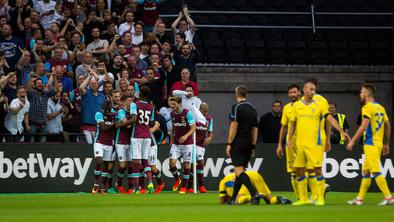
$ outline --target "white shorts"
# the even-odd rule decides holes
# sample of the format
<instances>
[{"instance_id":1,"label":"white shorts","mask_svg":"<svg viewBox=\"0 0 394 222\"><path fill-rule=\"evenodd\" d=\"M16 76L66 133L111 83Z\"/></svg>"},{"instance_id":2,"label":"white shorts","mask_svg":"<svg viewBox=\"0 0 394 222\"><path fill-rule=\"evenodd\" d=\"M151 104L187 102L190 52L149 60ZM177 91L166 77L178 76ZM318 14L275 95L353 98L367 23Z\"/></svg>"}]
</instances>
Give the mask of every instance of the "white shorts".
<instances>
[{"instance_id":1,"label":"white shorts","mask_svg":"<svg viewBox=\"0 0 394 222\"><path fill-rule=\"evenodd\" d=\"M131 141L130 150L131 148L131 159L134 160L142 160L140 159L148 160L149 152L151 145L151 138L132 138Z\"/></svg>"},{"instance_id":2,"label":"white shorts","mask_svg":"<svg viewBox=\"0 0 394 222\"><path fill-rule=\"evenodd\" d=\"M196 146L196 151L197 161L202 160L204 160L205 153L205 149L204 147Z\"/></svg>"},{"instance_id":3,"label":"white shorts","mask_svg":"<svg viewBox=\"0 0 394 222\"><path fill-rule=\"evenodd\" d=\"M98 143L94 143L93 148L94 146L94 157L102 157L103 159L103 161L113 161L113 159L115 156L113 150L113 146L110 146Z\"/></svg>"},{"instance_id":4,"label":"white shorts","mask_svg":"<svg viewBox=\"0 0 394 222\"><path fill-rule=\"evenodd\" d=\"M130 145L126 144L115 144L116 150L116 151L118 158L119 162L130 161L131 161L130 149Z\"/></svg>"},{"instance_id":5,"label":"white shorts","mask_svg":"<svg viewBox=\"0 0 394 222\"><path fill-rule=\"evenodd\" d=\"M192 154L193 144L189 145L180 145L172 144L170 151L170 159L177 159L180 157L182 157L184 162L191 162L191 158Z\"/></svg>"},{"instance_id":6,"label":"white shorts","mask_svg":"<svg viewBox=\"0 0 394 222\"><path fill-rule=\"evenodd\" d=\"M151 165L152 166L157 164L157 149L158 149L157 145L153 145L155 146L151 146L149 152L148 161L149 165Z\"/></svg>"}]
</instances>

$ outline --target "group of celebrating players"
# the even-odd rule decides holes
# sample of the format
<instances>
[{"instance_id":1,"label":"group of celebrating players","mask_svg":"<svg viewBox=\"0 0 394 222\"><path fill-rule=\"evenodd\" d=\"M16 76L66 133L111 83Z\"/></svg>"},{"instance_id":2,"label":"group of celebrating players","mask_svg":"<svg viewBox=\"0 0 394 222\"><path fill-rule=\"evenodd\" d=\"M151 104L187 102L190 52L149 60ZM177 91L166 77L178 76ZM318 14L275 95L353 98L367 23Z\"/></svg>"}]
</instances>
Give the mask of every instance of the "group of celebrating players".
<instances>
[{"instance_id":1,"label":"group of celebrating players","mask_svg":"<svg viewBox=\"0 0 394 222\"><path fill-rule=\"evenodd\" d=\"M362 180L359 192L356 198L347 202L351 205L361 205L373 178L385 197L378 205L394 205L394 200L388 187L387 182L381 171L380 156L389 154L389 148L391 128L389 119L383 106L377 103L374 98L376 91L375 85L366 83L361 86L360 97L362 104L362 122L353 138L343 131L336 120L329 114L329 104L324 97L316 93L317 83L316 79L310 78L305 81L303 88L303 97L301 93L301 88L296 84L291 84L288 88L288 95L291 101L284 108L281 123L280 137L276 152L280 159L284 152L282 141L286 140L285 146L287 163L287 170L291 175L291 182L297 201L293 202L281 196L273 196L261 175L257 172L251 171L244 171L248 158L239 154L239 141L235 144L230 130L228 144L228 154L235 162L235 173L228 175L219 184L220 200L222 204L243 204L249 202L253 204L259 204L262 198L269 204L291 204L296 206L313 204L319 206L325 205L325 196L326 188L325 179L322 173L322 167L324 160L324 152L330 151L331 147L329 135L333 126L348 142L346 149L351 151L354 145L363 134L363 148L365 157L362 167ZM241 115L246 110L240 111L240 105L247 104L246 99L247 91L241 86L236 89L237 104L233 115ZM250 156L254 151L256 139L253 135L257 123L253 123L251 132L253 141L245 144L253 149L247 151L246 157ZM243 123L237 117L230 120L238 125ZM308 198L308 184L311 194Z\"/></svg>"},{"instance_id":2,"label":"group of celebrating players","mask_svg":"<svg viewBox=\"0 0 394 222\"><path fill-rule=\"evenodd\" d=\"M97 112L95 117L97 124L96 136L94 146L94 154L96 161L94 172L94 184L92 190L92 194L100 193L104 194L108 193L139 194L151 193L159 194L163 189L165 185L161 178L161 173L157 166L157 153L158 147L167 137L166 122L148 99L151 90L143 85L139 90L138 99L127 95L121 96L120 91L114 90L111 94L111 100L105 100L101 111ZM203 184L204 161L205 146L212 138L212 119L208 112L208 105L203 103L193 112L183 107L181 97L169 97L168 102L171 112L172 127L170 131L170 170L175 180L172 190L177 191L181 183L180 193L193 192L192 184L191 165L193 157L197 158L196 170L200 192L205 194L206 190ZM183 180L180 178L176 163L181 156L183 160ZM113 183L113 172L116 156L119 162L116 182ZM153 183L153 176L158 180L155 187ZM127 173L128 183L122 182ZM196 140L196 147L194 148L194 135ZM199 116L195 117L194 112L198 112ZM127 187L122 184L127 184Z\"/></svg>"}]
</instances>

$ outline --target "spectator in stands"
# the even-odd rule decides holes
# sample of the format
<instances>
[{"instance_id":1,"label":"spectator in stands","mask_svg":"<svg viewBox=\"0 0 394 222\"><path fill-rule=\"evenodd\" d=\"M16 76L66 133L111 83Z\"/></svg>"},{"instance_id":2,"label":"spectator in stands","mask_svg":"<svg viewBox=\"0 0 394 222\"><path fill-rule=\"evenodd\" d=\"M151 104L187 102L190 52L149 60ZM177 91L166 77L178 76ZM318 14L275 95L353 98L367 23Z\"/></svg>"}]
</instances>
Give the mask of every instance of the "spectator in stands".
<instances>
[{"instance_id":1,"label":"spectator in stands","mask_svg":"<svg viewBox=\"0 0 394 222\"><path fill-rule=\"evenodd\" d=\"M106 99L107 100L111 100L111 94L113 89L112 84L110 81L105 81L102 87L103 88L102 92L104 95Z\"/></svg>"},{"instance_id":2,"label":"spectator in stands","mask_svg":"<svg viewBox=\"0 0 394 222\"><path fill-rule=\"evenodd\" d=\"M136 82L140 85L146 83L147 81L146 77L143 72L143 71L138 68L137 58L134 56L132 55L128 57L128 68L130 75L130 79L132 82Z\"/></svg>"},{"instance_id":3,"label":"spectator in stands","mask_svg":"<svg viewBox=\"0 0 394 222\"><path fill-rule=\"evenodd\" d=\"M46 72L44 63L40 62L38 64L37 62L34 68L34 71L27 76L27 80L25 81L29 81L31 75L37 78L40 78L43 82L43 83L45 87L48 82L48 77Z\"/></svg>"},{"instance_id":4,"label":"spectator in stands","mask_svg":"<svg viewBox=\"0 0 394 222\"><path fill-rule=\"evenodd\" d=\"M185 86L188 84L192 85L194 90L194 95L197 96L199 95L199 91L197 83L194 82L190 80L190 73L188 69L189 68L183 68L181 71L181 81L175 82L172 86L171 91L170 89L170 94L172 94L172 91L175 90L184 90Z\"/></svg>"},{"instance_id":5,"label":"spectator in stands","mask_svg":"<svg viewBox=\"0 0 394 222\"><path fill-rule=\"evenodd\" d=\"M3 126L5 126L5 119L7 115L7 113L9 109L8 100L6 96L2 94L0 94L0 142L3 142L4 136L2 135L7 133L7 129Z\"/></svg>"},{"instance_id":6,"label":"spectator in stands","mask_svg":"<svg viewBox=\"0 0 394 222\"><path fill-rule=\"evenodd\" d=\"M110 82L111 84L112 85L114 81L114 77L112 73L107 72L107 70L105 62L102 60L98 62L97 66L98 84L101 85L102 85L106 82ZM99 87L99 91L101 91L103 90L103 86Z\"/></svg>"},{"instance_id":7,"label":"spectator in stands","mask_svg":"<svg viewBox=\"0 0 394 222\"><path fill-rule=\"evenodd\" d=\"M8 0L6 1L2 1L0 5L0 16L3 16L8 22L11 18L12 10L12 7L8 4Z\"/></svg>"},{"instance_id":8,"label":"spectator in stands","mask_svg":"<svg viewBox=\"0 0 394 222\"><path fill-rule=\"evenodd\" d=\"M6 59L5 54L3 51L0 51L0 76L1 76L5 75L11 71L11 70L8 64Z\"/></svg>"},{"instance_id":9,"label":"spectator in stands","mask_svg":"<svg viewBox=\"0 0 394 222\"><path fill-rule=\"evenodd\" d=\"M150 46L150 44L146 41L144 41L139 45L141 50L140 51L139 55L140 59L144 59L149 56Z\"/></svg>"},{"instance_id":10,"label":"spectator in stands","mask_svg":"<svg viewBox=\"0 0 394 222\"><path fill-rule=\"evenodd\" d=\"M25 50L21 50L22 54L16 66L17 71L18 69L18 75L19 73L18 80L21 82L18 84L22 85L26 85L27 81L28 81L28 77L30 74L34 69L35 64L33 63L31 63L31 56L30 52Z\"/></svg>"},{"instance_id":11,"label":"spectator in stands","mask_svg":"<svg viewBox=\"0 0 394 222\"><path fill-rule=\"evenodd\" d=\"M186 35L183 33L179 33L175 34L175 43L173 48L173 52L177 52L181 51L181 47L185 44L186 44Z\"/></svg>"},{"instance_id":12,"label":"spectator in stands","mask_svg":"<svg viewBox=\"0 0 394 222\"><path fill-rule=\"evenodd\" d=\"M137 69L141 70L141 71L145 72L145 71L148 67L148 65L146 61L141 58L141 50L140 46L135 46L135 48L134 46L132 50L132 54L137 60ZM145 43L144 42L140 44L140 45Z\"/></svg>"},{"instance_id":13,"label":"spectator in stands","mask_svg":"<svg viewBox=\"0 0 394 222\"><path fill-rule=\"evenodd\" d=\"M59 45L54 50L53 56L45 63L46 69L48 71L52 69L52 67L58 66L59 65L63 67L68 71L71 72L73 71L72 68L69 58L68 50L64 48ZM66 52L66 56L64 56L64 52Z\"/></svg>"},{"instance_id":14,"label":"spectator in stands","mask_svg":"<svg viewBox=\"0 0 394 222\"><path fill-rule=\"evenodd\" d=\"M178 81L182 81L181 80L180 68L178 66L174 66L172 62L172 59L170 55L164 55L163 58L163 63L164 71L166 72L167 76L167 88L170 89L171 89L173 84Z\"/></svg>"},{"instance_id":15,"label":"spectator in stands","mask_svg":"<svg viewBox=\"0 0 394 222\"><path fill-rule=\"evenodd\" d=\"M6 75L7 76L2 76L0 79L0 88L3 95L7 97L7 101L10 102L14 99L16 98L17 88L17 75L13 72L11 72Z\"/></svg>"},{"instance_id":16,"label":"spectator in stands","mask_svg":"<svg viewBox=\"0 0 394 222\"><path fill-rule=\"evenodd\" d=\"M64 67L60 65L56 65L54 68L54 73L55 71L57 81L58 83L62 83L62 90L65 91L69 92L69 91L73 90L73 84L71 79L65 76L64 75Z\"/></svg>"},{"instance_id":17,"label":"spectator in stands","mask_svg":"<svg viewBox=\"0 0 394 222\"><path fill-rule=\"evenodd\" d=\"M137 22L134 26L135 33L134 31L134 33L132 33L132 43L133 45L137 45L141 43L143 41L144 37L143 32L142 33L144 26L145 25L141 22Z\"/></svg>"},{"instance_id":18,"label":"spectator in stands","mask_svg":"<svg viewBox=\"0 0 394 222\"><path fill-rule=\"evenodd\" d=\"M91 32L92 35L94 39L93 42L88 45L86 49L87 51L92 53L93 57L100 58L98 59L103 59L105 60L107 64L109 61L109 59L107 55L107 50L109 45L108 41L100 38L100 30L98 27L94 27Z\"/></svg>"},{"instance_id":19,"label":"spectator in stands","mask_svg":"<svg viewBox=\"0 0 394 222\"><path fill-rule=\"evenodd\" d=\"M190 79L195 82L197 82L197 77L195 72L197 60L196 62L197 52L197 51L193 43L189 43L189 44L182 45L181 49L181 53L180 55L176 55L174 56L175 64L181 68L188 68L190 72Z\"/></svg>"},{"instance_id":20,"label":"spectator in stands","mask_svg":"<svg viewBox=\"0 0 394 222\"><path fill-rule=\"evenodd\" d=\"M88 77L84 81L79 87L79 93L82 97L82 112L81 129L85 136L86 142L90 144L94 142L96 126L95 113L101 110L102 105L105 99L104 95L98 91L98 84L97 80L94 76L94 71L89 68L88 71ZM88 109L83 107L90 107ZM87 87L89 83L89 89Z\"/></svg>"},{"instance_id":21,"label":"spectator in stands","mask_svg":"<svg viewBox=\"0 0 394 222\"><path fill-rule=\"evenodd\" d=\"M125 32L129 32L134 33L134 13L131 11L127 11L125 17L125 22L121 24L120 25L118 29L118 34L122 36Z\"/></svg>"},{"instance_id":22,"label":"spectator in stands","mask_svg":"<svg viewBox=\"0 0 394 222\"><path fill-rule=\"evenodd\" d=\"M278 143L280 129L281 127L282 105L282 101L275 100L272 104L272 110L266 114L262 115L259 121L259 136L260 136L263 143Z\"/></svg>"},{"instance_id":23,"label":"spectator in stands","mask_svg":"<svg viewBox=\"0 0 394 222\"><path fill-rule=\"evenodd\" d=\"M7 24L6 24L1 27L0 49L0 51L3 51L9 68L13 69L17 63L17 62L21 56L21 53L18 47L23 48L25 47L23 42L20 38L13 35L11 26Z\"/></svg>"},{"instance_id":24,"label":"spectator in stands","mask_svg":"<svg viewBox=\"0 0 394 222\"><path fill-rule=\"evenodd\" d=\"M144 31L145 32L150 32L152 31L156 21L159 17L158 4L159 6L159 0L138 0L137 3L142 5L141 19L145 26Z\"/></svg>"},{"instance_id":25,"label":"spectator in stands","mask_svg":"<svg viewBox=\"0 0 394 222\"><path fill-rule=\"evenodd\" d=\"M165 76L159 77L161 78L156 78L155 72L153 67L149 67L146 71L147 83L143 84L149 87L151 91L149 97L154 104L156 105L157 109L159 109L164 105L166 92L165 91L165 83L166 79Z\"/></svg>"},{"instance_id":26,"label":"spectator in stands","mask_svg":"<svg viewBox=\"0 0 394 222\"><path fill-rule=\"evenodd\" d=\"M51 134L58 134L56 135L48 135L48 141L54 142L60 142L60 138L59 134L63 132L62 119L63 115L65 112L65 110L60 103L60 92L56 92L52 91L53 92L49 93L50 97L48 100L47 107L47 116L48 120L46 124L46 128L48 133Z\"/></svg>"},{"instance_id":27,"label":"spectator in stands","mask_svg":"<svg viewBox=\"0 0 394 222\"><path fill-rule=\"evenodd\" d=\"M118 85L116 89L120 91L122 95L126 95L127 93L127 88L129 84L128 80L124 78L121 78L119 81Z\"/></svg>"},{"instance_id":28,"label":"spectator in stands","mask_svg":"<svg viewBox=\"0 0 394 222\"><path fill-rule=\"evenodd\" d=\"M116 24L112 21L107 24L107 29L103 31L103 33L102 38L108 41L108 42L112 42L113 41L115 36L117 33L117 29Z\"/></svg>"},{"instance_id":29,"label":"spectator in stands","mask_svg":"<svg viewBox=\"0 0 394 222\"><path fill-rule=\"evenodd\" d=\"M166 30L166 26L164 22L159 18L156 22L155 27L153 31L156 35L157 41L156 39L156 43L161 43L159 44L163 45L165 41L174 42L172 41L173 37L172 37L165 32Z\"/></svg>"},{"instance_id":30,"label":"spectator in stands","mask_svg":"<svg viewBox=\"0 0 394 222\"><path fill-rule=\"evenodd\" d=\"M132 49L135 45L132 42L132 33L128 31L127 31L123 34L122 39L122 43L124 46L126 50L126 54L130 54L132 53Z\"/></svg>"},{"instance_id":31,"label":"spectator in stands","mask_svg":"<svg viewBox=\"0 0 394 222\"><path fill-rule=\"evenodd\" d=\"M42 27L45 29L49 28L51 23L54 19L55 10L56 2L51 0L43 0L36 2L34 9L36 10L40 13L40 19Z\"/></svg>"},{"instance_id":32,"label":"spectator in stands","mask_svg":"<svg viewBox=\"0 0 394 222\"><path fill-rule=\"evenodd\" d=\"M192 111L192 106L194 106L199 110L202 102L198 97L194 95L194 89L192 85L188 84L187 83L184 90L186 94L176 94L183 91L176 90L178 91L173 91L173 95L176 96L180 96L182 99L182 107Z\"/></svg>"},{"instance_id":33,"label":"spectator in stands","mask_svg":"<svg viewBox=\"0 0 394 222\"><path fill-rule=\"evenodd\" d=\"M92 53L87 51L86 50L83 54L83 63L77 66L75 72L77 80L79 75L83 75L86 78L88 75L88 67L92 68L93 58Z\"/></svg>"},{"instance_id":34,"label":"spectator in stands","mask_svg":"<svg viewBox=\"0 0 394 222\"><path fill-rule=\"evenodd\" d=\"M7 142L17 142L21 140L21 135L25 131L30 132L30 128L28 119L30 104L28 100L26 100L26 86L19 86L17 92L17 98L11 101L9 109L5 122L5 126L8 132L6 133L14 135L7 137ZM25 126L24 128L23 123Z\"/></svg>"},{"instance_id":35,"label":"spectator in stands","mask_svg":"<svg viewBox=\"0 0 394 222\"><path fill-rule=\"evenodd\" d=\"M187 7L184 7L179 13L179 15L177 19L175 20L171 26L174 36L175 39L175 34L179 32L185 34L186 38L185 40L190 43L192 43L195 32L195 27L196 27L194 22L190 16L190 15L189 11ZM179 23L179 28L177 31L177 27ZM182 18L185 17L185 19Z\"/></svg>"},{"instance_id":36,"label":"spectator in stands","mask_svg":"<svg viewBox=\"0 0 394 222\"><path fill-rule=\"evenodd\" d=\"M329 105L329 111L332 117L334 117L338 122L341 128L347 133L349 132L349 125L347 121L346 116L345 114L338 113L336 109L337 107L336 103L335 102L331 102ZM331 144L344 144L345 141L341 134L334 128L332 127L330 135L330 140Z\"/></svg>"},{"instance_id":37,"label":"spectator in stands","mask_svg":"<svg viewBox=\"0 0 394 222\"><path fill-rule=\"evenodd\" d=\"M52 72L46 87L44 87L43 80L35 78L31 76L27 84L27 98L30 103L29 118L29 124L31 128L31 133L47 133L46 127L47 120L47 109L48 101L49 97L53 95L54 91L52 89L53 81L55 86L55 91L59 91L59 85L57 81L56 74ZM40 142L46 142L46 136L40 136ZM35 138L33 135L30 139L31 142L35 142Z\"/></svg>"},{"instance_id":38,"label":"spectator in stands","mask_svg":"<svg viewBox=\"0 0 394 222\"><path fill-rule=\"evenodd\" d=\"M122 56L118 55L115 55L110 65L109 64L108 72L113 74L114 80L114 81L118 80L118 74L119 76L121 72L123 67L123 60Z\"/></svg>"},{"instance_id":39,"label":"spectator in stands","mask_svg":"<svg viewBox=\"0 0 394 222\"><path fill-rule=\"evenodd\" d=\"M63 116L62 118L63 132L66 133L79 133L80 131L80 124L81 118L80 111L81 111L75 103L71 101L69 93L65 91L63 91L61 95L61 104L64 110ZM73 142L75 142L77 137L75 136L70 136L69 139Z\"/></svg>"}]
</instances>

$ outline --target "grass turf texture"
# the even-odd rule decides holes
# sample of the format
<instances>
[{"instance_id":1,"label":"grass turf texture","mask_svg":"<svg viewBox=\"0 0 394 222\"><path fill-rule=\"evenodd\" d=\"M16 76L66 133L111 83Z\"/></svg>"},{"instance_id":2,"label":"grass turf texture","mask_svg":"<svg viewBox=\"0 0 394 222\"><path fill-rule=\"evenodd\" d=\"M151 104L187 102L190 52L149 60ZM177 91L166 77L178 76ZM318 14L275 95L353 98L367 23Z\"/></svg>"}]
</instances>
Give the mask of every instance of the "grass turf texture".
<instances>
[{"instance_id":1,"label":"grass turf texture","mask_svg":"<svg viewBox=\"0 0 394 222\"><path fill-rule=\"evenodd\" d=\"M321 207L313 206L301 206L267 205L263 203L259 206L244 205L236 206L218 205L218 192L196 195L192 194L182 195L171 192L164 192L159 195L95 195L88 193L50 194L0 194L0 217L2 222L9 221L52 221L65 221L69 222L82 221L109 221L113 222L124 221L158 221L162 222L171 221L206 221L210 222L225 221L300 221L304 222L311 221L317 222L331 221L355 221L359 222L366 221L393 221L394 215L394 206L376 206L382 199L382 193L368 193L364 206L349 206L345 202L355 197L356 193L336 193L332 192L327 194L326 206ZM294 194L286 192L274 192L292 199Z\"/></svg>"}]
</instances>

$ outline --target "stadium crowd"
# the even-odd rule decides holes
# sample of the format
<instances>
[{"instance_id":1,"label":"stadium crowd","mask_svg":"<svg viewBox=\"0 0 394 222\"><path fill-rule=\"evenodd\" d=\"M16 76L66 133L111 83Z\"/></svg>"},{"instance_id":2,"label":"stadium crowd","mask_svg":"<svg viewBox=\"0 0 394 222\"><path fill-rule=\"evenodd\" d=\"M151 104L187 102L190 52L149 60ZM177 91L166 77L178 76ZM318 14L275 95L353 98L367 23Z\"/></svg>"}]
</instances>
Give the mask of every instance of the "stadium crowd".
<instances>
[{"instance_id":1,"label":"stadium crowd","mask_svg":"<svg viewBox=\"0 0 394 222\"><path fill-rule=\"evenodd\" d=\"M157 110L166 110L168 96L175 90L185 90L185 85L190 87L198 97L198 87L195 69L198 51L193 43L195 32L195 25L186 6L181 9L178 16L171 25L171 32L166 31L168 27L159 17L159 0L115 0L111 1L101 0L18 0L14 1L0 0L0 84L1 94L0 101L1 141L13 142L24 141L83 141L93 143L96 128L95 113L101 110L105 100L110 99L112 90L120 91L121 96L138 97L139 87L146 86L150 88L150 97ZM71 136L79 133L83 133L86 137Z\"/></svg>"}]
</instances>

